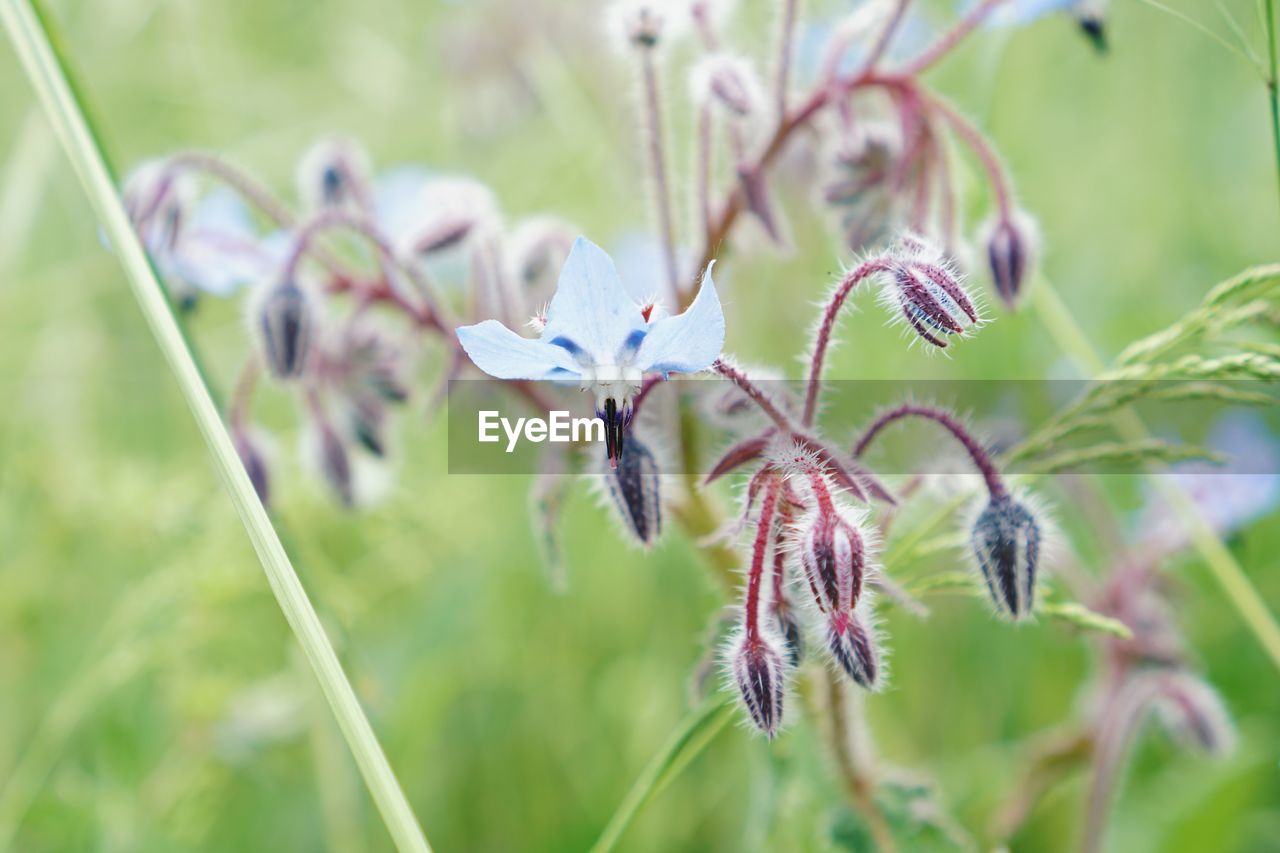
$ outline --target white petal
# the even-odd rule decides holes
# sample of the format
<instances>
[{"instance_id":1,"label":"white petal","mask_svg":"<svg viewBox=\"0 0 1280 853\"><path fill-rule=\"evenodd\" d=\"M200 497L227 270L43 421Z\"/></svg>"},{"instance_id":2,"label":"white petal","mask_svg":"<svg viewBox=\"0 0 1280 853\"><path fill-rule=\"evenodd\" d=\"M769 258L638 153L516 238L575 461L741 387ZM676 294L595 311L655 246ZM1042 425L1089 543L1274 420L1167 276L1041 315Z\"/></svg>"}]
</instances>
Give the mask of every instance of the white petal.
<instances>
[{"instance_id":1,"label":"white petal","mask_svg":"<svg viewBox=\"0 0 1280 853\"><path fill-rule=\"evenodd\" d=\"M538 380L566 378L578 374L577 363L566 349L551 344L522 337L495 320L487 320L475 325L462 327L457 330L459 340L470 358L482 371L498 379Z\"/></svg>"},{"instance_id":2,"label":"white petal","mask_svg":"<svg viewBox=\"0 0 1280 853\"><path fill-rule=\"evenodd\" d=\"M709 265L700 290L691 306L680 315L659 320L650 326L636 356L636 363L643 371L692 373L708 368L722 353L725 335L725 320L711 274Z\"/></svg>"}]
</instances>

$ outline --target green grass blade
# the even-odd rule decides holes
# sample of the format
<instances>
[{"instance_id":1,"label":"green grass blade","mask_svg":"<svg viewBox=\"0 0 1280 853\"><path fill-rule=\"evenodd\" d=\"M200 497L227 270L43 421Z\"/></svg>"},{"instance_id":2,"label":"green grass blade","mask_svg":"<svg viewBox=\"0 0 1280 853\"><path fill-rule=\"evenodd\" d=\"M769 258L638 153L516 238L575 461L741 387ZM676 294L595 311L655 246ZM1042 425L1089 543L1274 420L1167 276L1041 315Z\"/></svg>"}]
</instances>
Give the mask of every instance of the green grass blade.
<instances>
[{"instance_id":1,"label":"green grass blade","mask_svg":"<svg viewBox=\"0 0 1280 853\"><path fill-rule=\"evenodd\" d=\"M620 804L592 849L592 853L604 853L613 849L645 804L668 784L707 746L729 721L733 714L733 701L727 697L715 697L690 713L680 724L661 750L650 760Z\"/></svg>"},{"instance_id":2,"label":"green grass blade","mask_svg":"<svg viewBox=\"0 0 1280 853\"><path fill-rule=\"evenodd\" d=\"M1249 577L1183 488L1172 478L1154 473L1149 476L1156 490L1188 528L1192 542L1216 581L1273 664L1280 670L1280 626ZM1075 359L1091 378L1105 373L1106 367L1079 325L1045 276L1041 275L1033 285L1033 306L1040 321L1064 352ZM1118 434L1129 441L1144 441L1152 437L1142 419L1130 408L1112 414Z\"/></svg>"},{"instance_id":3,"label":"green grass blade","mask_svg":"<svg viewBox=\"0 0 1280 853\"><path fill-rule=\"evenodd\" d=\"M110 170L39 18L28 0L0 0L0 18L60 141L120 261L147 322L188 403L219 474L238 511L279 604L320 685L392 838L400 850L426 851L430 849L300 581L240 461L163 290L121 204Z\"/></svg>"}]
</instances>

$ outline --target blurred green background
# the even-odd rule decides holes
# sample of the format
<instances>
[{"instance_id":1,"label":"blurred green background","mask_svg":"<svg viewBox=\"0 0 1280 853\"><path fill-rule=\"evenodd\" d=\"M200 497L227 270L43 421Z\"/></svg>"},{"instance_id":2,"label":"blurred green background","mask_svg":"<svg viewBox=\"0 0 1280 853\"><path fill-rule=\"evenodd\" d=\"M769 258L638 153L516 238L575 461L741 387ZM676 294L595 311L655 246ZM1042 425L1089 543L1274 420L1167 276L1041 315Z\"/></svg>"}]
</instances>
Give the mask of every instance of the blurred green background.
<instances>
[{"instance_id":1,"label":"blurred green background","mask_svg":"<svg viewBox=\"0 0 1280 853\"><path fill-rule=\"evenodd\" d=\"M390 844L271 596L231 505L217 484L198 433L12 57L0 51L0 728L0 836L21 850L387 849ZM295 461L288 402L276 394L281 518L300 569L430 839L442 850L572 850L590 845L641 768L688 710L686 687L710 619L724 603L692 545L673 534L650 555L624 546L584 488L565 511L568 593L550 590L529 530L525 478L447 476L443 424L408 415L400 426L396 489L384 503L344 515ZM364 140L380 165L415 161L471 174L495 187L510 218L546 211L582 224L605 246L648 223L628 66L601 43L597 2L78 0L52 4L118 166L187 147L220 151L291 195L294 163L316 136L338 131ZM1099 58L1062 17L1013 34L982 33L929 79L992 134L1046 236L1045 270L1093 341L1106 353L1181 316L1215 282L1249 264L1276 259L1280 220L1263 85L1250 67L1183 23L1138 2L1114 4L1111 55ZM877 751L886 765L935 773L943 802L978 838L1011 786L1029 735L1070 715L1091 662L1085 644L1056 624L1012 628L992 620L984 603L941 599L927 624L890 613L893 686L866 703ZM1112 850L1280 850L1280 680L1203 568L1192 558L1177 567L1179 616L1200 662L1237 717L1242 743L1232 759L1212 764L1147 733L1113 811ZM773 746L732 726L647 808L623 841L626 850L826 849L841 791L817 735L803 719ZM816 300L846 258L801 193L783 194L797 251L718 269L729 318L729 351L794 371ZM928 360L869 310L849 324L832 376L1023 378L1075 375L1031 313L1001 317L952 360ZM1083 784L1078 778L1049 797L1015 841L1018 850L1071 848ZM237 307L209 305L195 320L196 338L225 386L247 344ZM1273 609L1280 609L1280 527L1274 514L1230 542ZM743 0L734 43L753 57L769 50L771 3ZM669 81L676 167L688 169L684 81L676 70ZM1261 46L1252 2L1226 3ZM1124 512L1137 508L1137 490L1115 484ZM802 3L819 16L852 4ZM1217 25L1211 7L1179 2Z\"/></svg>"}]
</instances>

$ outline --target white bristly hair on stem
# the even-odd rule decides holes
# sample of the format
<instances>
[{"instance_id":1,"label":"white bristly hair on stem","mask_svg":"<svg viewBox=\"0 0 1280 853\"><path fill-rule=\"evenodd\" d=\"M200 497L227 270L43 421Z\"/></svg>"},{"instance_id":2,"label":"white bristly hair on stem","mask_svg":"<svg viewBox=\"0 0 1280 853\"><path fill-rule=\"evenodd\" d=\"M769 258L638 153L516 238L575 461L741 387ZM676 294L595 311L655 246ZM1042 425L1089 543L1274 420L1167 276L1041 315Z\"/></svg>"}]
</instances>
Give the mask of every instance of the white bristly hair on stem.
<instances>
[{"instance_id":1,"label":"white bristly hair on stem","mask_svg":"<svg viewBox=\"0 0 1280 853\"><path fill-rule=\"evenodd\" d=\"M154 271L122 205L107 164L46 31L29 0L0 0L0 17L23 66L125 272L142 311L184 395L211 454L217 470L240 515L280 607L305 654L396 846L403 851L430 851L429 845L385 756L279 538L248 477Z\"/></svg>"}]
</instances>

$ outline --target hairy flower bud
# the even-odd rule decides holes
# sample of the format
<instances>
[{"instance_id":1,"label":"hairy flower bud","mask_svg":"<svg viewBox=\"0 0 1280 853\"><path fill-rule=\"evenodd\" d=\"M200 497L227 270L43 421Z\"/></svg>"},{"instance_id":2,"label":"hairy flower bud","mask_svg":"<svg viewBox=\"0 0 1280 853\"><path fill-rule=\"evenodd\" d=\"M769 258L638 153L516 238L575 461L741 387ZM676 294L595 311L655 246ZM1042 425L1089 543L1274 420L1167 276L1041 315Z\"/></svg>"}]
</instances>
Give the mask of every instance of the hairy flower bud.
<instances>
[{"instance_id":1,"label":"hairy flower bud","mask_svg":"<svg viewBox=\"0 0 1280 853\"><path fill-rule=\"evenodd\" d=\"M882 290L882 299L891 306L895 305L911 329L923 340L936 347L946 348L948 336L962 335L979 322L979 316L970 298L961 286L958 275L949 262L932 246L914 235L906 235L900 238L888 255L890 285Z\"/></svg>"},{"instance_id":2,"label":"hairy flower bud","mask_svg":"<svg viewBox=\"0 0 1280 853\"><path fill-rule=\"evenodd\" d=\"M829 206L850 251L859 252L874 244L883 243L902 220L902 193L894 191L890 178L901 170L902 158L901 131L894 125L886 122L870 121L863 126L856 137L840 141L830 158L825 181L822 187L822 200Z\"/></svg>"},{"instance_id":3,"label":"hairy flower bud","mask_svg":"<svg viewBox=\"0 0 1280 853\"><path fill-rule=\"evenodd\" d=\"M976 559L997 610L1016 621L1032 613L1035 580L1042 548L1041 531L1030 509L1006 493L992 498L976 519L972 529L971 540Z\"/></svg>"},{"instance_id":4,"label":"hairy flower bud","mask_svg":"<svg viewBox=\"0 0 1280 853\"><path fill-rule=\"evenodd\" d=\"M996 218L986 229L985 243L988 261L997 293L1006 306L1012 310L1016 307L1028 274L1034 265L1037 246L1036 228L1030 217L1017 211L1013 216Z\"/></svg>"},{"instance_id":5,"label":"hairy flower bud","mask_svg":"<svg viewBox=\"0 0 1280 853\"><path fill-rule=\"evenodd\" d=\"M749 636L744 632L733 653L731 663L732 674L744 703L755 726L770 738L775 736L782 720L785 682L782 657L769 641L760 635Z\"/></svg>"},{"instance_id":6,"label":"hairy flower bud","mask_svg":"<svg viewBox=\"0 0 1280 853\"><path fill-rule=\"evenodd\" d=\"M339 436L327 422L322 421L317 424L319 463L321 472L340 503L347 508L354 506L355 500L352 469L346 447Z\"/></svg>"},{"instance_id":7,"label":"hairy flower bud","mask_svg":"<svg viewBox=\"0 0 1280 853\"><path fill-rule=\"evenodd\" d=\"M616 467L606 469L604 479L609 497L624 525L639 543L647 547L655 544L661 532L661 499L660 478L657 463L651 451L632 435L627 443L625 451L618 458Z\"/></svg>"},{"instance_id":8,"label":"hairy flower bud","mask_svg":"<svg viewBox=\"0 0 1280 853\"><path fill-rule=\"evenodd\" d=\"M1231 752L1235 743L1235 731L1228 712L1217 692L1201 678L1185 673L1156 675L1158 696L1154 708L1157 717L1171 733L1186 743L1193 745L1213 756L1222 756Z\"/></svg>"},{"instance_id":9,"label":"hairy flower bud","mask_svg":"<svg viewBox=\"0 0 1280 853\"><path fill-rule=\"evenodd\" d=\"M269 287L259 304L256 321L264 363L272 375L279 379L296 379L305 372L313 335L313 311L308 297L304 290L291 280Z\"/></svg>"},{"instance_id":10,"label":"hairy flower bud","mask_svg":"<svg viewBox=\"0 0 1280 853\"><path fill-rule=\"evenodd\" d=\"M833 508L827 500L828 507L819 506L802 517L796 531L796 538L800 563L817 605L822 612L831 616L851 613L861 596L867 556L863 537L860 531L861 514L854 510Z\"/></svg>"},{"instance_id":11,"label":"hairy flower bud","mask_svg":"<svg viewBox=\"0 0 1280 853\"><path fill-rule=\"evenodd\" d=\"M759 112L764 100L759 81L749 63L743 59L723 54L715 54L699 62L691 71L690 84L694 101L700 104L717 103L737 118L744 118Z\"/></svg>"},{"instance_id":12,"label":"hairy flower bud","mask_svg":"<svg viewBox=\"0 0 1280 853\"><path fill-rule=\"evenodd\" d=\"M854 612L832 614L828 622L828 647L832 656L840 666L856 683L865 688L872 689L876 686L879 670L879 656L874 632L863 618Z\"/></svg>"},{"instance_id":13,"label":"hairy flower bud","mask_svg":"<svg viewBox=\"0 0 1280 853\"><path fill-rule=\"evenodd\" d=\"M372 170L368 154L358 143L342 138L326 138L318 141L310 147L299 162L296 177L299 195L308 209L338 208L347 205L361 206L369 201L367 197L371 183Z\"/></svg>"}]
</instances>

